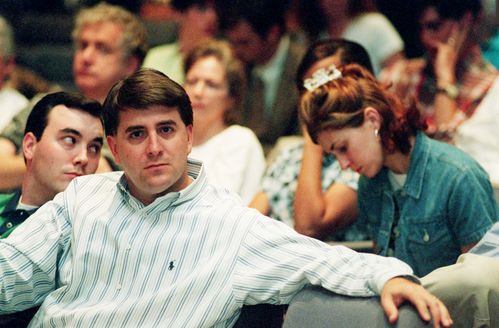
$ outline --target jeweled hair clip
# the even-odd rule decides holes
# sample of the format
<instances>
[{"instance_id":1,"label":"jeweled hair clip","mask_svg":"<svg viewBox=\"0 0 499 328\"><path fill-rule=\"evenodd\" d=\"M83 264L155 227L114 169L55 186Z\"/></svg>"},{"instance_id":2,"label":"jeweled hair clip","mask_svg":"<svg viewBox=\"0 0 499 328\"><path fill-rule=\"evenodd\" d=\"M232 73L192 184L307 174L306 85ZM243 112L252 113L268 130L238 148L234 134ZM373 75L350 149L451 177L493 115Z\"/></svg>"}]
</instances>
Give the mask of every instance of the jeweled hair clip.
<instances>
[{"instance_id":1,"label":"jeweled hair clip","mask_svg":"<svg viewBox=\"0 0 499 328\"><path fill-rule=\"evenodd\" d=\"M311 77L304 80L304 86L308 91L312 91L330 81L335 80L342 77L342 73L337 69L335 65L331 65L326 68L321 68L317 70L313 73Z\"/></svg>"}]
</instances>

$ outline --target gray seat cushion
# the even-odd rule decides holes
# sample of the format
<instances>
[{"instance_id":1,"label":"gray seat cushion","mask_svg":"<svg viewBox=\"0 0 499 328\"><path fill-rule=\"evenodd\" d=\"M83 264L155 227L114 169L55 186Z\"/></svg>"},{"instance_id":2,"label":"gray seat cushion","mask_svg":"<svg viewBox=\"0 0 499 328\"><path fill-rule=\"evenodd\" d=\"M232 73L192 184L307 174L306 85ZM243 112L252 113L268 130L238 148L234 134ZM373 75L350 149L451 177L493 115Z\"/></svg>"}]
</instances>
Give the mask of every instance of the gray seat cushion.
<instances>
[{"instance_id":1,"label":"gray seat cushion","mask_svg":"<svg viewBox=\"0 0 499 328\"><path fill-rule=\"evenodd\" d=\"M283 328L298 328L309 327L320 328L324 327L373 328L390 327L409 328L432 327L432 323L426 323L422 321L414 307L408 304L403 304L399 309L399 318L396 325L390 325L382 309L378 297L363 298L343 296L331 292L322 288L313 286L305 288L294 297L289 306L285 318Z\"/></svg>"}]
</instances>

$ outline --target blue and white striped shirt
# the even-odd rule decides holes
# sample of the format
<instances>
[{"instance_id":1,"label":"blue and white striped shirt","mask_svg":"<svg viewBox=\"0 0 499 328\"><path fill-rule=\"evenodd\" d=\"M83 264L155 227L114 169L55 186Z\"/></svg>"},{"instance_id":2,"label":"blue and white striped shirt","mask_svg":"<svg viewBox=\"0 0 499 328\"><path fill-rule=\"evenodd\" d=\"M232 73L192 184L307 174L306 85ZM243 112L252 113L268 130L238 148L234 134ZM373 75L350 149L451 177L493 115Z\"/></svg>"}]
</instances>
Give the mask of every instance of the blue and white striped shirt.
<instances>
[{"instance_id":1,"label":"blue and white striped shirt","mask_svg":"<svg viewBox=\"0 0 499 328\"><path fill-rule=\"evenodd\" d=\"M0 313L18 311L38 304L42 305L29 327L230 327L235 323L243 304L269 303L285 304L306 284L321 285L338 293L361 296L376 295L388 278L412 273L411 269L399 260L367 254L361 255L343 247L332 247L313 239L300 235L282 223L263 216L256 211L242 206L239 196L208 184L201 164L189 161L189 174L195 180L184 190L164 195L146 207L127 192L125 176L120 172L81 177L72 181L67 190L42 207L6 239L0 241Z\"/></svg>"}]
</instances>

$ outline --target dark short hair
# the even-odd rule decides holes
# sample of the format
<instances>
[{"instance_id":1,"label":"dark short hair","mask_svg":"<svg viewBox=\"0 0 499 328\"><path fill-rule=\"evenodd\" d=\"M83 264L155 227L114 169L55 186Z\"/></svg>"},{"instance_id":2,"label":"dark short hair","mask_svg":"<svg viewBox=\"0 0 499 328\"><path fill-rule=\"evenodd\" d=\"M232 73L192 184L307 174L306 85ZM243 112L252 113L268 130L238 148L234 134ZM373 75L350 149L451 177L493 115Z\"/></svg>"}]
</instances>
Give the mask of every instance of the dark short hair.
<instances>
[{"instance_id":1,"label":"dark short hair","mask_svg":"<svg viewBox=\"0 0 499 328\"><path fill-rule=\"evenodd\" d=\"M46 95L38 101L29 114L26 125L24 135L30 132L33 133L37 140L40 140L44 131L48 124L48 117L53 108L59 105L62 105L70 109L78 110L89 114L94 117L98 118L102 121L102 107L100 103L94 100L77 93L59 92L55 92Z\"/></svg>"},{"instance_id":2,"label":"dark short hair","mask_svg":"<svg viewBox=\"0 0 499 328\"><path fill-rule=\"evenodd\" d=\"M446 19L459 20L464 16L466 12L472 12L473 17L477 18L482 10L481 0L421 0L420 10L419 15L421 15L425 9L429 7L433 7L438 13L442 18Z\"/></svg>"},{"instance_id":3,"label":"dark short hair","mask_svg":"<svg viewBox=\"0 0 499 328\"><path fill-rule=\"evenodd\" d=\"M196 6L201 7L214 6L215 2L215 0L171 0L170 2L170 6L176 10L181 12L185 11L191 7Z\"/></svg>"},{"instance_id":4,"label":"dark short hair","mask_svg":"<svg viewBox=\"0 0 499 328\"><path fill-rule=\"evenodd\" d=\"M105 100L103 115L106 135L115 135L119 124L119 112L127 110L146 110L153 106L161 106L177 109L183 122L187 126L193 124L193 114L191 104L188 96L183 88L177 83L159 71L152 69L142 68L127 78L120 81L113 86Z\"/></svg>"},{"instance_id":5,"label":"dark short hair","mask_svg":"<svg viewBox=\"0 0 499 328\"><path fill-rule=\"evenodd\" d=\"M301 93L305 90L303 83L306 72L317 62L323 59L337 54L340 56L341 64L345 65L353 63L357 63L365 68L373 74L374 72L370 58L364 47L355 42L343 39L326 39L317 41L309 46L297 70L296 78L295 82L298 89Z\"/></svg>"},{"instance_id":6,"label":"dark short hair","mask_svg":"<svg viewBox=\"0 0 499 328\"><path fill-rule=\"evenodd\" d=\"M326 31L328 24L328 19L324 13L319 0L307 0L298 2L297 14L300 25L304 31L311 40L316 40L325 29ZM352 19L360 15L365 13L378 11L375 0L348 0L346 6L346 14L349 19Z\"/></svg>"},{"instance_id":7,"label":"dark short hair","mask_svg":"<svg viewBox=\"0 0 499 328\"><path fill-rule=\"evenodd\" d=\"M216 5L220 22L221 29L225 31L230 29L236 25L241 21L246 21L261 38L265 38L272 27L277 25L283 34L285 30L285 15L289 4L289 0L217 0Z\"/></svg>"}]
</instances>

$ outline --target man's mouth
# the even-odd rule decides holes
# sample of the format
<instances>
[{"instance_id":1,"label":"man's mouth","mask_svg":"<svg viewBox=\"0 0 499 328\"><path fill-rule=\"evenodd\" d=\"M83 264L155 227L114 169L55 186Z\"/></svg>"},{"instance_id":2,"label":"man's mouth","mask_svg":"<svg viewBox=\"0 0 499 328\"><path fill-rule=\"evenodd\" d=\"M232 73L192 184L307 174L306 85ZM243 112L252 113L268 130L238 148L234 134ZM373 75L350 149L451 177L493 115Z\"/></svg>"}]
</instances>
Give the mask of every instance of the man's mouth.
<instances>
[{"instance_id":1,"label":"man's mouth","mask_svg":"<svg viewBox=\"0 0 499 328\"><path fill-rule=\"evenodd\" d=\"M65 174L65 175L71 177L71 178L75 178L83 175L82 173L76 172L68 172L66 173Z\"/></svg>"},{"instance_id":2,"label":"man's mouth","mask_svg":"<svg viewBox=\"0 0 499 328\"><path fill-rule=\"evenodd\" d=\"M162 167L168 165L165 163L152 163L154 164L150 164L145 167L145 169L153 169Z\"/></svg>"}]
</instances>

